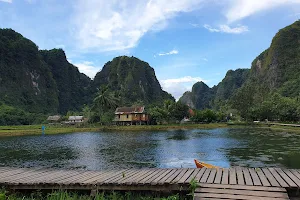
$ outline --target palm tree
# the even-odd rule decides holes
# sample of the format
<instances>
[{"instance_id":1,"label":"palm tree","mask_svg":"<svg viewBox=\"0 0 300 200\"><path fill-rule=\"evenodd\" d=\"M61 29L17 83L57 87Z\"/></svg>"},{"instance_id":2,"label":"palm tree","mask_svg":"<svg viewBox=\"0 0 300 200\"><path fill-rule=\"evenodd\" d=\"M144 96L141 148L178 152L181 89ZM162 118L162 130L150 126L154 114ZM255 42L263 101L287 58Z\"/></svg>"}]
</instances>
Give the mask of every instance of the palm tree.
<instances>
[{"instance_id":1,"label":"palm tree","mask_svg":"<svg viewBox=\"0 0 300 200\"><path fill-rule=\"evenodd\" d=\"M108 86L102 86L99 90L96 97L93 101L93 109L97 109L99 113L100 118L100 120L103 113L104 112L110 109L116 108L118 100L109 90Z\"/></svg>"}]
</instances>

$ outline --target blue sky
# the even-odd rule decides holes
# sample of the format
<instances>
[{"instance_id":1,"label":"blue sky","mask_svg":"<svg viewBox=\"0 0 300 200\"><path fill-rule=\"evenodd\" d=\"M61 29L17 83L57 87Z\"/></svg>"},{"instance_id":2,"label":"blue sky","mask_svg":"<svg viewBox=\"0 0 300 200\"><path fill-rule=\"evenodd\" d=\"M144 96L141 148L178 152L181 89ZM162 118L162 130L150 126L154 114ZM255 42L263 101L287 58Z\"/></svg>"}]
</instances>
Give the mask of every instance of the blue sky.
<instances>
[{"instance_id":1,"label":"blue sky","mask_svg":"<svg viewBox=\"0 0 300 200\"><path fill-rule=\"evenodd\" d=\"M184 91L190 90L193 84L198 81L203 81L210 86L216 85L222 80L229 69L249 68L253 59L269 46L273 37L278 30L292 23L300 18L300 0L109 0L71 0L67 1L55 0L0 0L0 27L13 29L35 42L42 49L61 48L65 50L68 60L82 72L93 78L106 62L119 55L135 56L147 62L155 69L156 75L164 89L177 98L181 96Z\"/></svg>"}]
</instances>

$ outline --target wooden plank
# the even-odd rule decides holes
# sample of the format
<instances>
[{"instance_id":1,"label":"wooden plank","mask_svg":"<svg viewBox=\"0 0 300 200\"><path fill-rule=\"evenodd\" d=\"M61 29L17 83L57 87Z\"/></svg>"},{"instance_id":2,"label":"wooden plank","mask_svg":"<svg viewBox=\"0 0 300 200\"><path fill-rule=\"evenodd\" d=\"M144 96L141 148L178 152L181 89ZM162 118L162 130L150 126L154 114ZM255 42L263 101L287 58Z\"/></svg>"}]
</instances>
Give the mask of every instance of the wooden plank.
<instances>
[{"instance_id":1,"label":"wooden plank","mask_svg":"<svg viewBox=\"0 0 300 200\"><path fill-rule=\"evenodd\" d=\"M33 176L42 172L44 171L40 171L40 172L36 170L29 170L31 171L26 171L20 174L16 174L6 177L4 181L2 182L6 183L13 182L18 182L16 181L22 178L26 178L28 179L27 177L29 176Z\"/></svg>"},{"instance_id":2,"label":"wooden plank","mask_svg":"<svg viewBox=\"0 0 300 200\"><path fill-rule=\"evenodd\" d=\"M237 183L240 185L245 185L244 177L242 169L239 167L236 168L237 179Z\"/></svg>"},{"instance_id":3,"label":"wooden plank","mask_svg":"<svg viewBox=\"0 0 300 200\"><path fill-rule=\"evenodd\" d=\"M180 184L184 183L191 175L194 171L196 169L188 169L184 175L179 179L177 183Z\"/></svg>"},{"instance_id":4,"label":"wooden plank","mask_svg":"<svg viewBox=\"0 0 300 200\"><path fill-rule=\"evenodd\" d=\"M235 168L230 168L229 171L229 184L235 184L233 185L237 184L237 181L236 172Z\"/></svg>"},{"instance_id":5,"label":"wooden plank","mask_svg":"<svg viewBox=\"0 0 300 200\"><path fill-rule=\"evenodd\" d=\"M254 200L252 199L259 200L274 200L274 198L272 197L258 197L242 195L225 194L206 193L195 193L195 197L206 198L214 198L231 199L248 200ZM276 198L276 200L289 199L287 198Z\"/></svg>"},{"instance_id":6,"label":"wooden plank","mask_svg":"<svg viewBox=\"0 0 300 200\"><path fill-rule=\"evenodd\" d=\"M228 177L229 173L229 170L227 169L223 169L222 181L220 182L223 184L228 184L228 183L229 175Z\"/></svg>"},{"instance_id":7,"label":"wooden plank","mask_svg":"<svg viewBox=\"0 0 300 200\"><path fill-rule=\"evenodd\" d=\"M29 171L22 174L22 176L19 175L21 174L14 175L6 178L6 180L7 182L16 183L28 182L30 180L34 180L35 178L42 177L49 174L49 173L53 173L53 170L41 170L37 171L31 170L33 171Z\"/></svg>"},{"instance_id":8,"label":"wooden plank","mask_svg":"<svg viewBox=\"0 0 300 200\"><path fill-rule=\"evenodd\" d=\"M111 177L111 178L104 181L105 184L117 184L118 182L119 181L120 181L126 178L131 176L136 173L137 173L137 170L135 169L130 169L127 171L123 171L121 174L120 172L116 173L117 174L113 177Z\"/></svg>"},{"instance_id":9,"label":"wooden plank","mask_svg":"<svg viewBox=\"0 0 300 200\"><path fill-rule=\"evenodd\" d=\"M165 180L165 183L168 184L172 183L172 182L182 171L182 169L179 169L176 171L169 177Z\"/></svg>"},{"instance_id":10,"label":"wooden plank","mask_svg":"<svg viewBox=\"0 0 300 200\"><path fill-rule=\"evenodd\" d=\"M66 174L67 172L68 171L64 171L58 170L60 171L54 170L56 171L52 170L51 170L46 173L41 175L38 175L33 177L28 180L27 178L25 179L18 180L21 182L21 181L25 183L27 182L28 183L35 184L49 182L48 180L58 176L59 175Z\"/></svg>"},{"instance_id":11,"label":"wooden plank","mask_svg":"<svg viewBox=\"0 0 300 200\"><path fill-rule=\"evenodd\" d=\"M57 181L64 180L68 179L86 172L88 171L76 171L74 170L70 171L60 170L59 173L52 176L48 176L48 178L43 179L42 178L43 182L48 183L56 183Z\"/></svg>"},{"instance_id":12,"label":"wooden plank","mask_svg":"<svg viewBox=\"0 0 300 200\"><path fill-rule=\"evenodd\" d=\"M163 173L153 180L152 180L150 184L153 185L159 184L158 183L158 181L165 177L169 174L170 174L172 170L168 169L167 170L166 169L164 173Z\"/></svg>"},{"instance_id":13,"label":"wooden plank","mask_svg":"<svg viewBox=\"0 0 300 200\"><path fill-rule=\"evenodd\" d=\"M250 168L248 169L249 171L253 181L253 185L258 186L262 185L258 176L256 172L253 168Z\"/></svg>"},{"instance_id":14,"label":"wooden plank","mask_svg":"<svg viewBox=\"0 0 300 200\"><path fill-rule=\"evenodd\" d=\"M280 192L286 192L286 189L281 187L272 187L256 186L238 185L232 185L214 184L209 184L201 183L199 184L200 188L211 188L228 189L233 189L246 190L263 191ZM196 190L197 191L199 188L196 189Z\"/></svg>"},{"instance_id":15,"label":"wooden plank","mask_svg":"<svg viewBox=\"0 0 300 200\"><path fill-rule=\"evenodd\" d=\"M131 182L132 182L136 179L143 175L147 172L148 172L148 169L143 169L141 170L140 170L136 173L131 176L126 177L126 178L121 180L121 181L118 182L118 184L123 184L128 183L126 184L131 184Z\"/></svg>"},{"instance_id":16,"label":"wooden plank","mask_svg":"<svg viewBox=\"0 0 300 200\"><path fill-rule=\"evenodd\" d=\"M153 176L144 182L145 184L149 184L153 181L160 177L165 175L168 171L165 169L162 170L154 176Z\"/></svg>"},{"instance_id":17,"label":"wooden plank","mask_svg":"<svg viewBox=\"0 0 300 200\"><path fill-rule=\"evenodd\" d=\"M101 171L103 172L99 173L93 177L89 177L85 178L82 179L82 184L91 184L96 183L103 179L104 179L104 177L110 176L110 177L118 171L115 170L108 170L104 171Z\"/></svg>"},{"instance_id":18,"label":"wooden plank","mask_svg":"<svg viewBox=\"0 0 300 200\"><path fill-rule=\"evenodd\" d=\"M258 176L259 177L262 184L262 186L271 186L271 185L268 180L267 178L260 168L257 168L255 169Z\"/></svg>"},{"instance_id":19,"label":"wooden plank","mask_svg":"<svg viewBox=\"0 0 300 200\"><path fill-rule=\"evenodd\" d=\"M287 169L283 169L284 173L290 178L291 178L292 181L299 187L300 187L300 179L296 176L289 170Z\"/></svg>"},{"instance_id":20,"label":"wooden plank","mask_svg":"<svg viewBox=\"0 0 300 200\"><path fill-rule=\"evenodd\" d=\"M280 176L276 171L274 168L268 168L271 173L277 181L282 187L289 187L289 186Z\"/></svg>"},{"instance_id":21,"label":"wooden plank","mask_svg":"<svg viewBox=\"0 0 300 200\"><path fill-rule=\"evenodd\" d=\"M157 180L157 184L161 184L159 185L166 183L166 180L170 177L175 173L177 173L175 172L179 169L172 169L172 171L164 177L158 181Z\"/></svg>"},{"instance_id":22,"label":"wooden plank","mask_svg":"<svg viewBox=\"0 0 300 200\"><path fill-rule=\"evenodd\" d=\"M203 175L205 171L205 168L201 168L198 174L196 175L195 180L195 181L200 182L200 180Z\"/></svg>"},{"instance_id":23,"label":"wooden plank","mask_svg":"<svg viewBox=\"0 0 300 200\"><path fill-rule=\"evenodd\" d=\"M96 185L101 186L99 185L107 184L111 181L115 181L113 180L118 179L121 177L126 176L123 178L127 177L127 173L131 171L127 169L128 170L122 170L114 171L113 173L109 173L100 179L99 178L96 182Z\"/></svg>"},{"instance_id":24,"label":"wooden plank","mask_svg":"<svg viewBox=\"0 0 300 200\"><path fill-rule=\"evenodd\" d=\"M200 172L200 168L196 168L192 174L190 176L184 183L190 183L193 179L196 180L196 177L199 172Z\"/></svg>"},{"instance_id":25,"label":"wooden plank","mask_svg":"<svg viewBox=\"0 0 300 200\"><path fill-rule=\"evenodd\" d=\"M153 173L149 176L143 180L140 181L139 184L145 184L150 182L156 178L157 177L164 172L164 169L159 169Z\"/></svg>"},{"instance_id":26,"label":"wooden plank","mask_svg":"<svg viewBox=\"0 0 300 200\"><path fill-rule=\"evenodd\" d=\"M130 183L133 185L140 184L141 181L146 179L151 176L152 176L153 173L155 173L155 169L151 169L149 170L144 174L135 180L134 180Z\"/></svg>"},{"instance_id":27,"label":"wooden plank","mask_svg":"<svg viewBox=\"0 0 300 200\"><path fill-rule=\"evenodd\" d=\"M217 170L216 176L214 182L214 183L218 184L221 183L223 169L219 168Z\"/></svg>"},{"instance_id":28,"label":"wooden plank","mask_svg":"<svg viewBox=\"0 0 300 200\"><path fill-rule=\"evenodd\" d=\"M205 193L211 193L224 194L243 195L250 196L254 196L251 198L255 199L255 197L265 197L282 198L288 198L288 194L284 192L278 192L260 191L246 190L228 189L224 189L206 188L201 188L196 192Z\"/></svg>"},{"instance_id":29,"label":"wooden plank","mask_svg":"<svg viewBox=\"0 0 300 200\"><path fill-rule=\"evenodd\" d=\"M65 178L62 180L55 181L56 183L61 184L66 184L64 185L73 184L82 184L82 181L89 178L95 177L97 174L97 172L93 171L87 171L85 172L84 172L80 174L66 178Z\"/></svg>"},{"instance_id":30,"label":"wooden plank","mask_svg":"<svg viewBox=\"0 0 300 200\"><path fill-rule=\"evenodd\" d=\"M291 172L299 179L300 179L300 174L297 170L293 169L290 169Z\"/></svg>"},{"instance_id":31,"label":"wooden plank","mask_svg":"<svg viewBox=\"0 0 300 200\"><path fill-rule=\"evenodd\" d=\"M79 171L81 172L75 171L71 171L69 172L64 172L52 178L47 180L47 182L52 183L64 184L68 184L73 181L76 182L76 180L85 176L91 173L90 171Z\"/></svg>"},{"instance_id":32,"label":"wooden plank","mask_svg":"<svg viewBox=\"0 0 300 200\"><path fill-rule=\"evenodd\" d=\"M214 181L217 170L218 169L211 169L211 171L207 180L207 183L213 183Z\"/></svg>"},{"instance_id":33,"label":"wooden plank","mask_svg":"<svg viewBox=\"0 0 300 200\"><path fill-rule=\"evenodd\" d=\"M184 175L187 171L189 169L181 169L181 172L173 179L171 183L174 184L178 182Z\"/></svg>"},{"instance_id":34,"label":"wooden plank","mask_svg":"<svg viewBox=\"0 0 300 200\"><path fill-rule=\"evenodd\" d=\"M242 170L244 175L246 185L253 185L253 183L249 172L247 168L243 168Z\"/></svg>"},{"instance_id":35,"label":"wooden plank","mask_svg":"<svg viewBox=\"0 0 300 200\"><path fill-rule=\"evenodd\" d=\"M279 168L275 168L275 169L278 173L290 187L297 187L297 186L284 172Z\"/></svg>"},{"instance_id":36,"label":"wooden plank","mask_svg":"<svg viewBox=\"0 0 300 200\"><path fill-rule=\"evenodd\" d=\"M2 182L7 177L18 174L23 174L21 173L26 172L26 169L12 169L14 170L9 170L0 174L0 182Z\"/></svg>"},{"instance_id":37,"label":"wooden plank","mask_svg":"<svg viewBox=\"0 0 300 200\"><path fill-rule=\"evenodd\" d=\"M211 170L210 168L206 168L206 169L201 179L200 178L200 183L206 183L207 180Z\"/></svg>"},{"instance_id":38,"label":"wooden plank","mask_svg":"<svg viewBox=\"0 0 300 200\"><path fill-rule=\"evenodd\" d=\"M264 168L262 170L264 173L269 182L270 182L271 186L279 187L280 185L274 177L269 170L270 169Z\"/></svg>"},{"instance_id":39,"label":"wooden plank","mask_svg":"<svg viewBox=\"0 0 300 200\"><path fill-rule=\"evenodd\" d=\"M149 174L144 177L141 178L138 183L139 185L143 185L146 184L146 181L156 176L161 173L162 169L158 169Z\"/></svg>"}]
</instances>

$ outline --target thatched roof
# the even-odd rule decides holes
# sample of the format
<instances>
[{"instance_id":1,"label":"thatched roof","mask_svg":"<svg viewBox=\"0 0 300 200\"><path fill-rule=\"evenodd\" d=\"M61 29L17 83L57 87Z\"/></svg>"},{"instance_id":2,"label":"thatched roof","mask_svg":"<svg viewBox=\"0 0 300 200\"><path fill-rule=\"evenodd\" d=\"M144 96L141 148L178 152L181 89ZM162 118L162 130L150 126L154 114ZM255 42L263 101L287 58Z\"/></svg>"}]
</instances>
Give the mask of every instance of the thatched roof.
<instances>
[{"instance_id":1,"label":"thatched roof","mask_svg":"<svg viewBox=\"0 0 300 200\"><path fill-rule=\"evenodd\" d=\"M58 121L62 118L61 117L60 115L53 115L55 116L50 116L46 119L49 121Z\"/></svg>"},{"instance_id":2,"label":"thatched roof","mask_svg":"<svg viewBox=\"0 0 300 200\"><path fill-rule=\"evenodd\" d=\"M82 116L69 116L68 120L71 121L75 121L82 120L85 118Z\"/></svg>"}]
</instances>

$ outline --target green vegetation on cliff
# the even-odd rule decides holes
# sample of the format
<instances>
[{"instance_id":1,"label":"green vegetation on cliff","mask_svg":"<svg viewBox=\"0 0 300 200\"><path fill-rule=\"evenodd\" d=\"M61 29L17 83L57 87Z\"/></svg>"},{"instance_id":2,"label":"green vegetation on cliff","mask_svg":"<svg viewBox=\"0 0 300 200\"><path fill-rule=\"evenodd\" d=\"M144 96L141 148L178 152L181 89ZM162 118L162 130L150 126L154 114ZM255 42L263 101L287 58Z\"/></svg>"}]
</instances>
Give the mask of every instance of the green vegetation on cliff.
<instances>
[{"instance_id":1,"label":"green vegetation on cliff","mask_svg":"<svg viewBox=\"0 0 300 200\"><path fill-rule=\"evenodd\" d=\"M192 92L186 92L180 100L184 103L192 105L197 109L210 108L228 110L236 109L243 119L250 120L262 120L299 121L300 119L300 55L300 20L282 29L277 33L273 39L270 47L259 55L252 63L251 69L240 69L233 71L228 71L225 78L216 86L210 89L211 93L209 93L207 87L202 87L202 89L196 93L193 88ZM208 104L206 99L211 99ZM197 82L194 86L200 85Z\"/></svg>"},{"instance_id":2,"label":"green vegetation on cliff","mask_svg":"<svg viewBox=\"0 0 300 200\"><path fill-rule=\"evenodd\" d=\"M40 52L44 60L48 65L52 73L54 79L56 83L58 90L58 100L59 104L58 108L58 112L63 114L69 111L76 111L81 110L84 104L90 104L92 95L90 86L91 84L91 79L84 74L80 73L78 70L78 68L69 63L63 50L61 49L53 49L51 50L44 50Z\"/></svg>"},{"instance_id":3,"label":"green vegetation on cliff","mask_svg":"<svg viewBox=\"0 0 300 200\"><path fill-rule=\"evenodd\" d=\"M216 86L209 88L206 84L202 82L198 82L192 86L192 92L187 92L178 100L185 104L189 105L193 108L198 109L213 108L218 109L222 106L226 104L230 98L244 83L247 79L250 69L238 69L236 70L229 70L226 75L224 79Z\"/></svg>"},{"instance_id":4,"label":"green vegetation on cliff","mask_svg":"<svg viewBox=\"0 0 300 200\"><path fill-rule=\"evenodd\" d=\"M0 125L23 124L31 124L45 120L47 115L52 114L57 114L76 113L85 110L92 114L93 119L101 119L89 107L95 108L93 101L97 96L101 87L105 87L119 100L116 106L147 105L159 105L163 104L164 100L174 100L173 97L162 89L155 75L154 69L149 64L134 57L123 56L115 58L105 64L103 68L96 76L94 80L79 72L78 68L67 61L66 55L62 49L41 50L31 41L11 29L0 29L0 107L2 108L0 114ZM112 108L109 109L110 114L107 118L111 118ZM102 111L107 109L101 107Z\"/></svg>"},{"instance_id":5,"label":"green vegetation on cliff","mask_svg":"<svg viewBox=\"0 0 300 200\"><path fill-rule=\"evenodd\" d=\"M95 76L93 84L94 88L98 88L102 86L108 86L109 90L113 91L120 100L120 105L125 105L130 106L136 103L145 104L145 105L154 104L159 104L168 99L175 100L171 95L164 91L162 89L155 75L154 69L148 65L149 64L134 57L121 56L113 59L113 60L106 63L101 71Z\"/></svg>"},{"instance_id":6,"label":"green vegetation on cliff","mask_svg":"<svg viewBox=\"0 0 300 200\"><path fill-rule=\"evenodd\" d=\"M5 104L25 110L29 112L42 113L57 113L58 102L57 87L52 75L51 71L48 66L42 58L36 45L28 39L24 38L21 34L17 33L11 29L0 29L0 101Z\"/></svg>"}]
</instances>

